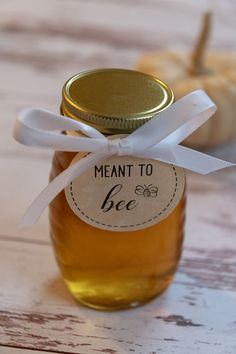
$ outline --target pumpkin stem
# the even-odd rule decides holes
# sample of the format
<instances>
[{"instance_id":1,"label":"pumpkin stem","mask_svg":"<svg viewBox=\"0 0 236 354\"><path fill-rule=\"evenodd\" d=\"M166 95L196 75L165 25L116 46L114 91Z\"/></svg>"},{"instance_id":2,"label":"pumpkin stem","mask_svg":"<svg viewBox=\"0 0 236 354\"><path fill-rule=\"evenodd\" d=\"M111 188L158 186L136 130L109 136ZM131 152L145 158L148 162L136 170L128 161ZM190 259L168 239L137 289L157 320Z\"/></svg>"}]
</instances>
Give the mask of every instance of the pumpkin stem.
<instances>
[{"instance_id":1,"label":"pumpkin stem","mask_svg":"<svg viewBox=\"0 0 236 354\"><path fill-rule=\"evenodd\" d=\"M211 22L212 15L210 12L206 12L203 17L202 22L202 26L201 31L197 40L192 56L192 61L190 69L190 73L194 75L205 74L209 72L209 69L206 68L204 64L204 58L206 47L210 32L212 21Z\"/></svg>"}]
</instances>

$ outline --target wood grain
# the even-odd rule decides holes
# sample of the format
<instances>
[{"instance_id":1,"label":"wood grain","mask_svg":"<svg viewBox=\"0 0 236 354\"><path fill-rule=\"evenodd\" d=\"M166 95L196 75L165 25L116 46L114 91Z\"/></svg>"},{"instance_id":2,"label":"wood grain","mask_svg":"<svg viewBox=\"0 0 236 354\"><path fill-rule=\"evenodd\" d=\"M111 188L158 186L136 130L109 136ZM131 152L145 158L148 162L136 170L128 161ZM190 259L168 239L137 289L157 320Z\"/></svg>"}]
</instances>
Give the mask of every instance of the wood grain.
<instances>
[{"instance_id":1,"label":"wood grain","mask_svg":"<svg viewBox=\"0 0 236 354\"><path fill-rule=\"evenodd\" d=\"M201 349L214 347L214 353L233 353L236 343L235 338L231 337L236 328L236 316L232 312L235 302L235 292L228 290L215 290L211 283L212 279L211 275L205 275L205 284L199 283L195 275L202 277L203 267L193 267L203 256L204 250L200 249L198 254L185 250L181 267L175 281L165 294L158 299L139 309L109 313L101 313L81 307L75 304L65 288L60 278L51 254L51 248L47 245L41 245L21 244L21 252L17 246L1 240L1 257L4 268L9 270L7 275L1 270L2 287L1 294L2 301L0 307L1 343L10 346L30 348L60 352L73 353L109 352L120 353L132 352L137 353L149 353L162 351L170 353L178 349L181 353L194 352L196 346ZM192 268L188 269L185 265L190 254L193 260ZM219 276L223 277L229 272L221 270ZM215 262L214 257L208 257L208 263ZM226 276L225 286L232 284ZM8 278L15 280L10 286ZM17 297L14 292L17 288Z\"/></svg>"},{"instance_id":2,"label":"wood grain","mask_svg":"<svg viewBox=\"0 0 236 354\"><path fill-rule=\"evenodd\" d=\"M77 72L98 67L134 67L139 57L145 52L165 48L190 50L200 25L200 16L207 7L213 8L215 21L210 48L236 52L235 29L236 4L234 0L179 1L171 0L51 0L10 0L6 1L0 0L0 106L1 110L0 129L1 203L0 226L0 354L74 353L81 354L102 353L125 354L129 353L144 354L207 354L236 354L236 276L236 219L235 215L236 185L235 169L224 171L208 176L199 176L188 172L188 203L185 244L182 259L174 281L168 290L156 300L138 309L110 313L98 312L80 306L72 298L59 275L48 237L48 224L46 212L33 229L17 230L17 223L27 206L47 183L52 152L28 149L17 144L11 137L12 126L17 112L25 106L39 106L57 112L60 104L61 87L66 79ZM214 155L235 161L235 142L210 151Z\"/></svg>"}]
</instances>

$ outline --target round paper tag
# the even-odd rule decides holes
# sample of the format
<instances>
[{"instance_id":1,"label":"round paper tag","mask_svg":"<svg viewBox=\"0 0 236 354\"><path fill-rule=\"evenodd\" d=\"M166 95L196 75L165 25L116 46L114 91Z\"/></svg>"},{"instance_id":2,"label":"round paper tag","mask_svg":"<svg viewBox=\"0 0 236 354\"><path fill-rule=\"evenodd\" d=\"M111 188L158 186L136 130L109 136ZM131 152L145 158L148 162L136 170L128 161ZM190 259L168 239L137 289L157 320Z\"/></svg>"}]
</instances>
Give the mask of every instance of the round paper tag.
<instances>
[{"instance_id":1,"label":"round paper tag","mask_svg":"<svg viewBox=\"0 0 236 354\"><path fill-rule=\"evenodd\" d=\"M90 169L70 183L70 184L65 190L66 198L72 211L85 222L95 227L112 231L134 231L149 227L159 222L168 216L175 208L182 197L185 185L185 176L184 169L154 160L141 159L129 156L112 156ZM79 159L83 158L86 154L78 153L72 163Z\"/></svg>"}]
</instances>

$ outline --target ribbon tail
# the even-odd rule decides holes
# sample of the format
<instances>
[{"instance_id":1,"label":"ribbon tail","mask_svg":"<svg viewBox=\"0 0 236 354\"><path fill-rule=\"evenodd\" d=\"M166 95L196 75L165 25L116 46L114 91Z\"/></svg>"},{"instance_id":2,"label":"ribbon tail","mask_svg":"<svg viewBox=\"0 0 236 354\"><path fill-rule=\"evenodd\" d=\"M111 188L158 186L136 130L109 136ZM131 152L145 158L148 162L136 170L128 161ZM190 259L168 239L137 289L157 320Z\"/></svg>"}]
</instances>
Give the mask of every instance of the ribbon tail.
<instances>
[{"instance_id":1,"label":"ribbon tail","mask_svg":"<svg viewBox=\"0 0 236 354\"><path fill-rule=\"evenodd\" d=\"M27 210L20 222L19 227L21 228L33 225L39 218L43 212L56 196L60 192L73 180L94 165L111 155L104 151L100 152L92 153L85 157L79 160L65 170L52 181L48 185L39 195L33 202Z\"/></svg>"},{"instance_id":2,"label":"ribbon tail","mask_svg":"<svg viewBox=\"0 0 236 354\"><path fill-rule=\"evenodd\" d=\"M200 152L180 145L170 146L165 146L165 147L160 144L137 155L143 158L149 158L167 163L170 163L175 165L192 171L200 174L205 175L218 170L230 167L236 166L236 164L231 163Z\"/></svg>"},{"instance_id":3,"label":"ribbon tail","mask_svg":"<svg viewBox=\"0 0 236 354\"><path fill-rule=\"evenodd\" d=\"M178 145L175 145L171 150L176 160L176 165L181 164L185 168L194 172L204 175L220 170L225 168L232 167L236 166L236 165L230 162L214 157L192 149Z\"/></svg>"}]
</instances>

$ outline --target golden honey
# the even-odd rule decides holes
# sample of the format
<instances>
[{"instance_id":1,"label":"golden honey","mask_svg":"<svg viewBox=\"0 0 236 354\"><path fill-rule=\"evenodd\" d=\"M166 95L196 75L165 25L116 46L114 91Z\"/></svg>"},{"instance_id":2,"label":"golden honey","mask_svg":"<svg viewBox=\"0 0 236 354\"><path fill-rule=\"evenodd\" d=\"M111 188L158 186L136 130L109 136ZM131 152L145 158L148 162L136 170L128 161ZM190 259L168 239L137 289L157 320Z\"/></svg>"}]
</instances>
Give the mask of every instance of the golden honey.
<instances>
[{"instance_id":1,"label":"golden honey","mask_svg":"<svg viewBox=\"0 0 236 354\"><path fill-rule=\"evenodd\" d=\"M181 253L182 246L185 209L185 196L183 195L175 209L163 220L151 226L140 230L119 232L101 229L90 225L80 219L71 209L66 199L65 193L63 190L50 205L50 225L52 241L57 262L67 285L72 294L80 303L97 309L110 310L134 307L149 301L167 288L173 278ZM63 88L63 98L61 110L64 115L83 121L95 127L105 134L129 133L167 107L173 102L173 94L169 88L159 80L148 75L133 71L118 69L103 69L89 72L78 75L69 80ZM54 178L68 167L77 153L57 152L54 155L50 179Z\"/></svg>"}]
</instances>

